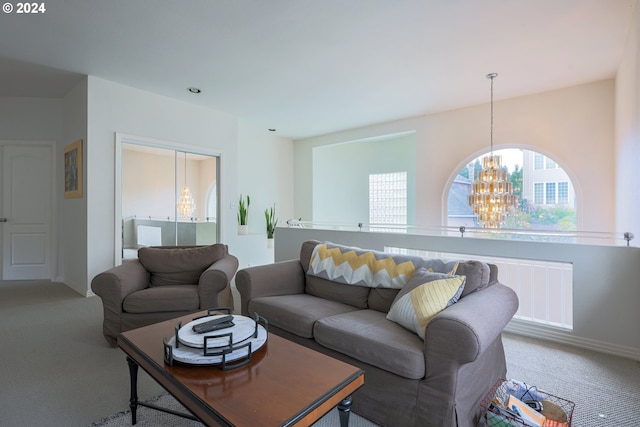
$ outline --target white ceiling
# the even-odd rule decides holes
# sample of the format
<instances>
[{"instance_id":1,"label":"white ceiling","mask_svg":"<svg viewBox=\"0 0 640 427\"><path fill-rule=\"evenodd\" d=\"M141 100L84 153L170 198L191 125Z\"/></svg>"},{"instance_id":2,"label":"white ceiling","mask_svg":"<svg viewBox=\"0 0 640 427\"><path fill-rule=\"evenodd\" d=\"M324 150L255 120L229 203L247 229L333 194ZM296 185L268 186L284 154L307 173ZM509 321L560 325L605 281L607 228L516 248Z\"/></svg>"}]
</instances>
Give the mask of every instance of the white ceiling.
<instances>
[{"instance_id":1,"label":"white ceiling","mask_svg":"<svg viewBox=\"0 0 640 427\"><path fill-rule=\"evenodd\" d=\"M297 139L361 126L488 102L490 82L484 76L491 72L499 73L494 86L497 100L615 77L637 0L133 0L45 0L46 13L26 15L0 13L0 96L62 97L85 74L232 113L263 128L276 128L279 135ZM192 95L185 89L191 85L203 89L200 95Z\"/></svg>"}]
</instances>

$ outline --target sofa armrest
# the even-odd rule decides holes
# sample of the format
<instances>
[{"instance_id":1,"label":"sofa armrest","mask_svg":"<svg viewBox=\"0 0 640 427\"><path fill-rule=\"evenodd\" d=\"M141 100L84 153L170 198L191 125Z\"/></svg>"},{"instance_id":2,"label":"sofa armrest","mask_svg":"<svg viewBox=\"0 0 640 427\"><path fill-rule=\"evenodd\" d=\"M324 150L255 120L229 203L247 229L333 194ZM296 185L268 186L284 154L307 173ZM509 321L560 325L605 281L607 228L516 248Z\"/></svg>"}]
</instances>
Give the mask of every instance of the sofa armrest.
<instances>
[{"instance_id":1,"label":"sofa armrest","mask_svg":"<svg viewBox=\"0 0 640 427\"><path fill-rule=\"evenodd\" d=\"M136 291L149 287L150 275L146 269L142 266L138 260L131 260L97 275L92 279L91 286L92 291L101 298L105 309L118 314L122 312L122 302L126 296Z\"/></svg>"},{"instance_id":2,"label":"sofa armrest","mask_svg":"<svg viewBox=\"0 0 640 427\"><path fill-rule=\"evenodd\" d=\"M475 361L500 335L518 309L518 298L513 290L499 283L495 283L486 288L468 295L437 315L429 324L425 332L425 353L427 376L432 372L444 369L452 369L452 364L457 366Z\"/></svg>"},{"instance_id":3,"label":"sofa armrest","mask_svg":"<svg viewBox=\"0 0 640 427\"><path fill-rule=\"evenodd\" d=\"M199 281L198 292L200 300L200 308L204 309L215 308L228 304L226 294L231 292L225 292L229 288L231 280L236 273L239 263L237 257L228 254L223 258L218 260L205 270L200 277Z\"/></svg>"},{"instance_id":4,"label":"sofa armrest","mask_svg":"<svg viewBox=\"0 0 640 427\"><path fill-rule=\"evenodd\" d=\"M248 316L248 302L252 299L259 297L296 294L304 293L305 285L305 273L298 259L294 259L261 266L246 268L239 271L236 276L236 286L241 296L241 313Z\"/></svg>"},{"instance_id":5,"label":"sofa armrest","mask_svg":"<svg viewBox=\"0 0 640 427\"><path fill-rule=\"evenodd\" d=\"M477 422L479 404L495 381L506 374L506 364L501 337L503 329L512 318L518 308L518 300L514 291L498 282L478 290L462 298L456 303L441 312L426 326L424 346L425 364L424 395L431 398L421 400L424 413L430 416L428 425L439 426L455 426L460 417L469 421L470 413ZM464 425L472 425L465 421Z\"/></svg>"}]
</instances>

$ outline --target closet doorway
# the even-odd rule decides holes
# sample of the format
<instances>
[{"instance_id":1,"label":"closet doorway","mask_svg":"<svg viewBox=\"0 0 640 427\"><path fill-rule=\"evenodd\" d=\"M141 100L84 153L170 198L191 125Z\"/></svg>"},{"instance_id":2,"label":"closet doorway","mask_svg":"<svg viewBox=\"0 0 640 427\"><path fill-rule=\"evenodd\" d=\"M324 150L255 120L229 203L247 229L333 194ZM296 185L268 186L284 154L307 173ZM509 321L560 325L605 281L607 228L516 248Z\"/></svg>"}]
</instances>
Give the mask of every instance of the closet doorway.
<instances>
[{"instance_id":1,"label":"closet doorway","mask_svg":"<svg viewBox=\"0 0 640 427\"><path fill-rule=\"evenodd\" d=\"M206 152L202 149L135 137L116 135L116 144L119 155L116 164L116 188L119 193L116 197L116 218L119 234L116 238L116 261L136 258L138 249L145 246L196 245L207 245L219 242L219 171L220 153Z\"/></svg>"}]
</instances>

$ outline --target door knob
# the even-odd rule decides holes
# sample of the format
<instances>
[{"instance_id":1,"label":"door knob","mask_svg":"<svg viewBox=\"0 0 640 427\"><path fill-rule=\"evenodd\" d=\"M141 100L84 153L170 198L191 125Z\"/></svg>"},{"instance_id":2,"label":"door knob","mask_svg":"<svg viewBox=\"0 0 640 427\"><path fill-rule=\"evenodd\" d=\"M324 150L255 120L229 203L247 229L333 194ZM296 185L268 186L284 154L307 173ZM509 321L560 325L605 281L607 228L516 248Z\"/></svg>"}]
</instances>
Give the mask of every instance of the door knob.
<instances>
[{"instance_id":1,"label":"door knob","mask_svg":"<svg viewBox=\"0 0 640 427\"><path fill-rule=\"evenodd\" d=\"M0 222L1 222L3 223L8 221L8 219L4 217L2 217L1 219L0 217Z\"/></svg>"}]
</instances>

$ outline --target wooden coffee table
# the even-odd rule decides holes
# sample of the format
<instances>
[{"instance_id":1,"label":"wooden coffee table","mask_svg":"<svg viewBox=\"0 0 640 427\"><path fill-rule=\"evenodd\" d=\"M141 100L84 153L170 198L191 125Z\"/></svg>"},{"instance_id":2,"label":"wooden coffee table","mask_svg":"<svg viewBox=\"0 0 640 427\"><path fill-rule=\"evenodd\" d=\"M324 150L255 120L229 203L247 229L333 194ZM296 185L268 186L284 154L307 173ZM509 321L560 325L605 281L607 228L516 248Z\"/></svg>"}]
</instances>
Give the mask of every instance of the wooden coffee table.
<instances>
[{"instance_id":1,"label":"wooden coffee table","mask_svg":"<svg viewBox=\"0 0 640 427\"><path fill-rule=\"evenodd\" d=\"M360 369L269 333L266 344L254 353L250 364L230 370L223 370L218 366L187 365L175 361L172 367L164 362L163 338L173 336L177 322L189 323L193 318L207 314L203 312L159 323L119 334L118 345L127 355L131 378L131 391L130 404L132 415L132 425L136 423L136 409L140 405L162 410L177 415L198 420L208 426L309 426L335 407L339 408L341 427L347 427L351 403L351 394L364 384L364 372ZM138 366L142 368L193 414L183 414L138 401L137 394L137 378Z\"/></svg>"}]
</instances>

